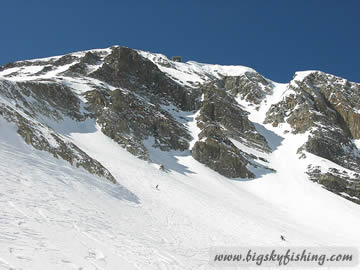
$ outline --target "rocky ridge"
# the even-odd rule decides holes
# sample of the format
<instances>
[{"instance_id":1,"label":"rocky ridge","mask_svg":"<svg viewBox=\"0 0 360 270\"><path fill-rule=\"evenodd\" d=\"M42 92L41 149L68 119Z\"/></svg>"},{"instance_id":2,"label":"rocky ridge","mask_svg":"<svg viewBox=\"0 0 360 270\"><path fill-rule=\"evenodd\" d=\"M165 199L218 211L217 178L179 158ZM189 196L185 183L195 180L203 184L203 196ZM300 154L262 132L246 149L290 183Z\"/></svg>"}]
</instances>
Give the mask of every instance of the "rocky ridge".
<instances>
[{"instance_id":1,"label":"rocky ridge","mask_svg":"<svg viewBox=\"0 0 360 270\"><path fill-rule=\"evenodd\" d=\"M358 147L355 143L359 138L358 130L359 132L360 102L359 104L360 85L332 75L317 71L299 73L295 75L293 81L290 82L286 96L279 102L272 105L266 115L265 123L270 123L275 126L285 122L291 126L293 133L308 133L308 139L305 144L300 147L298 151L302 158L306 158L307 152L333 162L335 166L322 171L320 166L309 165L308 175L310 175L310 179L323 185L328 189L345 197L357 201L354 197L359 198L359 188L360 152ZM336 165L344 168L341 173Z\"/></svg>"},{"instance_id":2,"label":"rocky ridge","mask_svg":"<svg viewBox=\"0 0 360 270\"><path fill-rule=\"evenodd\" d=\"M316 71L296 73L293 80L288 84L280 99L266 103L274 93L276 84L262 76L254 70L245 67L210 65L193 62L182 63L170 61L166 56L115 46L107 49L93 50L49 58L11 63L0 67L0 116L17 125L19 135L34 148L48 152L90 172L116 182L110 172L99 162L89 156L72 142L66 135L77 130L67 130L65 134L61 127L68 122L80 124L95 123L102 132L137 157L152 162L152 153L145 141L153 139L152 147L166 152L175 151L191 154L194 159L223 175L230 178L259 178L254 168L265 170L267 174L275 172L265 157L274 151L268 137L249 118L249 111L262 109L265 105L269 107L263 117L263 126L270 125L276 128L284 124L289 125L291 134L308 134L308 139L298 150L299 158L306 159L309 154L330 161L334 164L325 168L319 164L309 164L307 172L310 180L317 182L329 190L358 203L360 199L359 177L360 159L359 143L360 135L360 85L335 76ZM189 120L184 115L197 112L196 122L197 134L189 129Z\"/></svg>"}]
</instances>

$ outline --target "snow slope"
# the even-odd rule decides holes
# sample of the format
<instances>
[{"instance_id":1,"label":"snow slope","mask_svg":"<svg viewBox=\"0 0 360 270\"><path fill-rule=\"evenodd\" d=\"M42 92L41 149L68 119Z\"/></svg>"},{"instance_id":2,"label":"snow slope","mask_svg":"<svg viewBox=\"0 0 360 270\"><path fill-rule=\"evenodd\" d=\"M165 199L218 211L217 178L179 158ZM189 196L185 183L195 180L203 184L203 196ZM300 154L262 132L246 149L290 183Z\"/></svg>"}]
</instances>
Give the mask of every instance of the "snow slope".
<instances>
[{"instance_id":1,"label":"snow slope","mask_svg":"<svg viewBox=\"0 0 360 270\"><path fill-rule=\"evenodd\" d=\"M330 162L309 154L307 160L299 160L296 150L304 142L306 135L292 135L285 132L290 128L283 124L276 128L262 124L265 113L271 105L289 93L287 84L275 84L274 91L260 105L258 110L241 100L238 103L250 112L249 119L254 122L259 132L266 137L273 152L269 154L260 152L253 152L268 159L275 173L253 169L257 176L255 180L241 179L229 180L191 158L191 151L177 152L163 152L157 149L151 149L151 159L156 163L150 163L137 159L102 133L94 121L80 123L67 119L62 123L46 122L57 132L73 142L89 155L99 161L113 174L119 184L113 185L106 180L92 175L44 152L38 151L26 144L16 131L16 127L0 118L0 206L2 210L0 218L0 269L27 270L57 269L156 270L214 269L209 265L209 249L215 246L360 246L360 206L330 192L310 181L305 173L307 165L312 162L326 164ZM253 70L243 67L225 67L192 62L184 63L171 62L169 67L157 65L175 80L190 87L218 76L237 75ZM33 75L39 70L25 68L10 80L61 78L79 95L99 83L96 79L63 77L60 73L65 70L59 68L49 75ZM197 112L185 113L179 112L176 118L186 119L185 123L195 140L199 132L195 122ZM160 55L151 54L146 56L157 64L168 61ZM245 146L233 141L241 149L248 152ZM159 170L159 164L164 164L167 171ZM280 235L284 235L289 241L280 241ZM4 70L0 76L4 76L10 71ZM154 187L159 184L159 191Z\"/></svg>"},{"instance_id":2,"label":"snow slope","mask_svg":"<svg viewBox=\"0 0 360 270\"><path fill-rule=\"evenodd\" d=\"M237 181L229 180L210 170L187 155L174 152L167 153L168 163L177 162L179 169L164 173L154 165L137 159L101 133L96 125L96 131L90 133L74 132L68 137L89 154L104 164L121 183L114 186L43 152L35 151L23 142L11 124L1 120L0 147L1 205L0 234L0 266L6 269L212 269L208 263L208 249L214 246L248 246L261 245L265 246L340 245L360 245L360 235L358 231L360 220L359 206L329 192L306 179L299 166L291 162L296 156L290 157L282 154L298 146L301 141L297 138L283 140L271 157L278 170L278 174L269 174L252 181ZM285 235L289 242L280 241L280 235ZM159 190L154 189L159 183Z\"/></svg>"},{"instance_id":3,"label":"snow slope","mask_svg":"<svg viewBox=\"0 0 360 270\"><path fill-rule=\"evenodd\" d=\"M195 87L199 85L199 84L203 84L213 79L219 79L223 76L238 76L242 75L247 72L257 72L253 69L248 67L242 66L229 66L212 64L208 64L200 63L193 61L189 61L185 63L181 62L175 62L168 59L165 55L154 53L137 50L144 57L150 60L157 65L160 70L166 74L171 78L177 82L183 85L190 87Z\"/></svg>"}]
</instances>

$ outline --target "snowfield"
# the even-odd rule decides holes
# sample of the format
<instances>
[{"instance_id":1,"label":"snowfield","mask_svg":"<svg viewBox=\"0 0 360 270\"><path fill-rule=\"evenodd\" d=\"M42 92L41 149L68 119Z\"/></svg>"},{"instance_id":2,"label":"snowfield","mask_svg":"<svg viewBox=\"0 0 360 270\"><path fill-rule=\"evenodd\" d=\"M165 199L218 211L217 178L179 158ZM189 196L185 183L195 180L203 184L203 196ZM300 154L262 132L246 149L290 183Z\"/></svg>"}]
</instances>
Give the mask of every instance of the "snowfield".
<instances>
[{"instance_id":1,"label":"snowfield","mask_svg":"<svg viewBox=\"0 0 360 270\"><path fill-rule=\"evenodd\" d=\"M296 247L301 246L354 246L360 248L360 206L330 192L308 179L305 168L313 162L335 166L331 162L309 154L307 159L300 159L296 152L306 139L307 134L295 135L285 132L291 128L283 124L276 128L262 124L267 109L290 91L285 84L275 84L274 91L258 110L238 99L239 104L250 112L249 119L254 122L257 129L269 142L273 153L256 152L258 156L264 156L276 172L252 169L257 177L253 179L228 179L193 159L189 150L182 152L165 152L152 148L150 153L153 164L136 158L101 132L99 126L91 120L81 123L68 119L58 123L48 119L47 125L71 141L107 168L119 183L114 185L105 179L97 177L62 160L54 158L51 154L37 150L26 144L16 131L16 126L0 118L0 269L17 270L175 270L202 270L215 269L210 265L209 250L217 246L274 246ZM188 62L184 63L171 63L177 67L172 69L161 66L162 70L183 84L190 86L220 75L239 75L252 69L243 67L225 67ZM77 93L82 93L98 83L95 79L84 82L79 79L68 79L64 82ZM195 141L200 131L194 122L198 112L180 114L176 116L184 120ZM158 54L141 53L156 63L167 61ZM38 70L27 69L32 80ZM240 142L233 141L240 149L249 152ZM159 169L160 165L165 165L165 171ZM151 137L145 144L151 146ZM0 76L6 75L8 71L2 71ZM279 239L282 234L288 241ZM13 80L27 79L20 76Z\"/></svg>"},{"instance_id":2,"label":"snowfield","mask_svg":"<svg viewBox=\"0 0 360 270\"><path fill-rule=\"evenodd\" d=\"M264 175L253 181L237 181L226 179L192 159L190 155L168 153L166 167L175 167L173 171L163 172L157 166L135 158L98 130L91 133L72 133L70 138L108 168L118 180L118 185L111 184L65 162L54 158L47 153L34 150L17 135L15 128L1 119L0 148L1 205L0 232L0 266L4 269L184 269L212 269L209 263L208 249L215 246L355 246L360 246L360 235L358 230L360 222L359 206L329 192L307 179L294 157L284 155L292 148L297 148L298 139L285 140L272 155L272 161L277 164L278 173ZM289 241L280 241L280 235L284 235ZM159 189L154 188L158 183Z\"/></svg>"}]
</instances>

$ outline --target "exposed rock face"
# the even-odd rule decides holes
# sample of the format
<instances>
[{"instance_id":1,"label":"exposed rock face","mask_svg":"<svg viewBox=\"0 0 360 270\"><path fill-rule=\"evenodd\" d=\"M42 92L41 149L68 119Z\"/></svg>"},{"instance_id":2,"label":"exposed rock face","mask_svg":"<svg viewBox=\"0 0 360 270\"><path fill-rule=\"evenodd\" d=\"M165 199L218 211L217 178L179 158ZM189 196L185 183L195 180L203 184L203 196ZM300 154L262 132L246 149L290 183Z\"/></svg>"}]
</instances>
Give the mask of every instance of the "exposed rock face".
<instances>
[{"instance_id":1,"label":"exposed rock face","mask_svg":"<svg viewBox=\"0 0 360 270\"><path fill-rule=\"evenodd\" d=\"M126 148L131 153L143 159L149 160L148 152L142 142L145 139L150 136L155 138L155 147L159 147L162 151L167 151L171 149L185 151L189 146L188 142L191 138L184 126L176 121L168 112L164 110L158 105L156 106L147 102L132 92L128 92L118 89L108 93L96 91L90 91L85 94L89 105L102 129L103 133L107 135Z\"/></svg>"},{"instance_id":2,"label":"exposed rock face","mask_svg":"<svg viewBox=\"0 0 360 270\"><path fill-rule=\"evenodd\" d=\"M81 58L79 62L75 64L70 66L68 70L63 73L62 74L66 76L76 76L87 75L92 70L88 67L95 65L100 64L101 60L101 57L91 52L87 52L84 57Z\"/></svg>"},{"instance_id":3,"label":"exposed rock face","mask_svg":"<svg viewBox=\"0 0 360 270\"><path fill-rule=\"evenodd\" d=\"M230 91L233 96L238 96L242 99L254 104L258 104L264 99L266 95L270 93L273 88L272 83L267 80L259 74L254 72L247 72L241 76L229 76L224 78L224 88L228 91Z\"/></svg>"},{"instance_id":4,"label":"exposed rock face","mask_svg":"<svg viewBox=\"0 0 360 270\"><path fill-rule=\"evenodd\" d=\"M137 157L151 162L151 147L166 151L183 151L184 156L191 152L193 158L228 178L254 178L260 173L273 173L270 154L276 147L271 140L271 150L265 136L279 141L280 133L272 133L259 123L255 125L248 119L249 111L257 113L267 110L264 123L276 126L287 124L294 134L308 134L308 139L298 150L299 157L306 158L309 153L333 162L330 169L315 165L308 168L309 178L331 191L355 202L360 201L360 150L355 140L360 139L360 85L322 72L297 73L283 93L274 93L275 89L284 91L285 87L265 78L251 68L202 64L193 62L181 63L171 61L165 56L116 46L111 48L75 53L57 57L11 63L0 67L0 116L17 125L19 135L30 145L39 150L46 151L73 164L115 182L109 171L85 153L56 127L63 125L65 120L75 126L90 123L99 125L102 132ZM196 111L199 115L195 120L200 133L193 131L192 116ZM192 138L194 147L189 149Z\"/></svg>"},{"instance_id":5,"label":"exposed rock face","mask_svg":"<svg viewBox=\"0 0 360 270\"><path fill-rule=\"evenodd\" d=\"M106 178L115 184L117 182L110 172L97 161L89 156L74 144L63 138L47 127L35 121L30 120L12 109L12 108L0 103L0 115L8 121L17 125L18 129L18 134L23 137L26 143L32 145L35 149L49 152L56 158L61 158L64 160L77 167L81 167L93 174Z\"/></svg>"},{"instance_id":6,"label":"exposed rock face","mask_svg":"<svg viewBox=\"0 0 360 270\"><path fill-rule=\"evenodd\" d=\"M64 116L70 117L76 121L86 120L86 115L82 115L80 111L80 101L69 88L61 84L40 82L12 82L4 80L0 82L0 95L15 103L16 110L8 105L0 102L0 115L8 121L16 124L18 128L18 134L22 136L27 144L31 145L38 150L50 152L54 157L62 159L77 167L81 167L93 174L104 177L115 183L116 181L109 171L98 162L89 156L74 144L57 133L45 124L40 123L41 119L45 116L55 121L62 121Z\"/></svg>"},{"instance_id":7,"label":"exposed rock face","mask_svg":"<svg viewBox=\"0 0 360 270\"><path fill-rule=\"evenodd\" d=\"M330 160L347 168L358 170L360 167L360 160L356 155L350 154L356 150L356 148L352 141L357 133L359 127L357 121L357 114L353 111L357 111L359 106L352 101L350 90L353 91L354 100L358 100L360 91L357 84L347 82L333 76L318 72L309 74L303 81L295 81L289 85L289 91L291 93L284 97L282 101L272 106L267 113L265 123L271 123L275 126L283 122L287 122L292 128L294 133L300 133L309 132L309 139L301 149Z\"/></svg>"},{"instance_id":8,"label":"exposed rock face","mask_svg":"<svg viewBox=\"0 0 360 270\"><path fill-rule=\"evenodd\" d=\"M200 128L208 123L217 125L222 128L224 133L231 138L238 140L251 147L254 147L264 151L270 151L265 138L257 132L255 126L247 117L248 113L240 108L240 107L231 94L227 92L222 81L217 81L217 82L209 84L203 87L203 100L198 120L198 124Z\"/></svg>"},{"instance_id":9,"label":"exposed rock face","mask_svg":"<svg viewBox=\"0 0 360 270\"><path fill-rule=\"evenodd\" d=\"M250 147L254 147L263 151L270 151L265 138L257 132L254 126L247 117L247 112L243 111L237 103L231 93L226 91L224 87L224 81L218 81L206 85L202 88L203 94L203 100L197 122L198 127L202 130L199 136L199 141L196 142L192 150L192 156L200 162L205 164L216 171L228 177L234 178L239 177L253 178L254 174L247 169L249 162L246 158L246 154L242 152L233 144L229 138L232 138L241 142Z\"/></svg>"},{"instance_id":10,"label":"exposed rock face","mask_svg":"<svg viewBox=\"0 0 360 270\"><path fill-rule=\"evenodd\" d=\"M200 94L200 92L193 89L191 91L176 83L163 73L159 69L154 63L138 54L136 51L125 47L114 47L111 54L105 57L103 66L91 74L92 77L97 78L110 84L117 87L122 87L147 96L153 101L163 103L171 102L173 104L184 110L193 110L198 106L196 101Z\"/></svg>"},{"instance_id":11,"label":"exposed rock face","mask_svg":"<svg viewBox=\"0 0 360 270\"><path fill-rule=\"evenodd\" d=\"M136 51L123 47L114 47L110 50L89 52L82 54L73 54L41 60L10 63L1 69L14 69L5 77L14 78L29 66L40 65L45 66L31 76L41 77L30 80L22 80L18 82L1 81L0 94L10 100L14 100L18 109L34 120L36 124L19 125L19 133L26 141L37 149L51 152L55 157L60 157L77 166L85 167L93 173L102 174L101 170L93 169L101 163L84 156L76 162L71 152L80 152L76 145L63 141L62 137L46 125L40 124L43 119L49 118L53 121L62 122L65 116L75 121L83 121L89 118L96 119L104 134L112 138L131 153L142 159L150 160L148 151L142 142L152 136L155 141L154 146L164 151L175 150L183 151L188 149L191 137L186 128L182 123L177 122L171 114L162 108L162 106L177 106L181 108L193 109L197 106L200 91L190 90L176 83L159 70L152 62L141 56ZM79 78L87 87L94 90L86 91L82 94L87 101L87 106L80 101L79 96L67 86L72 84L72 78ZM40 128L48 129L51 134L50 139L54 139L55 148L43 137L35 132ZM47 72L55 72L62 69L64 65L68 65L67 69L48 79ZM115 181L114 179L109 176L108 180ZM114 86L122 87L115 90Z\"/></svg>"},{"instance_id":12,"label":"exposed rock face","mask_svg":"<svg viewBox=\"0 0 360 270\"><path fill-rule=\"evenodd\" d=\"M309 132L309 136L307 141L299 150L299 152L306 151L329 160L345 168L356 172L360 172L360 155L356 146L354 145L353 140L359 138L359 130L360 88L359 84L349 82L343 79L327 74L320 72L313 72L298 81L296 76L289 86L288 93L279 103L272 105L270 109L267 113L265 123L272 123L275 127L280 123L287 122L292 128L294 133L300 133ZM340 174L334 178L325 173L311 179L322 184L330 190L338 193L345 192L354 196L358 196L357 193L353 194L347 187L350 183L348 178ZM358 177L354 181L360 181Z\"/></svg>"},{"instance_id":13,"label":"exposed rock face","mask_svg":"<svg viewBox=\"0 0 360 270\"><path fill-rule=\"evenodd\" d=\"M77 121L84 120L86 117L80 113L80 100L67 86L53 82L32 81L20 82L14 82L3 80L0 83L0 95L10 100L20 109L28 115L38 119L40 117L44 115L55 120L63 120L62 116L65 115Z\"/></svg>"},{"instance_id":14,"label":"exposed rock face","mask_svg":"<svg viewBox=\"0 0 360 270\"><path fill-rule=\"evenodd\" d=\"M21 92L27 97L31 97L31 99L34 99L31 105L27 108L35 113L38 111L38 113L46 115L53 114L55 118L61 118L61 114L71 117L71 118L79 121L86 119L80 112L80 101L78 97L70 90L70 88L62 84L57 83L35 82L18 82L17 86Z\"/></svg>"},{"instance_id":15,"label":"exposed rock face","mask_svg":"<svg viewBox=\"0 0 360 270\"><path fill-rule=\"evenodd\" d=\"M197 141L192 149L192 156L201 163L205 164L214 170L225 176L232 178L240 177L245 178L253 178L254 174L249 171L246 167L248 161L243 157L241 152L222 132L218 126L214 125L207 125L199 135L199 141Z\"/></svg>"},{"instance_id":16,"label":"exposed rock face","mask_svg":"<svg viewBox=\"0 0 360 270\"><path fill-rule=\"evenodd\" d=\"M350 173L344 170L340 172L337 168L332 168L327 172L322 172L320 166L309 166L307 172L309 176L312 181L317 182L322 185L327 189L343 197L359 204L360 204L360 175L356 173Z\"/></svg>"},{"instance_id":17,"label":"exposed rock face","mask_svg":"<svg viewBox=\"0 0 360 270\"><path fill-rule=\"evenodd\" d=\"M355 139L360 139L360 84L355 83L351 83L348 81L337 77L319 72L313 73L304 80L301 86L304 90L310 93L318 93L318 103L320 108L325 108L326 105L338 113L340 116L338 120L340 125L343 125L343 128L350 132L352 137Z\"/></svg>"}]
</instances>

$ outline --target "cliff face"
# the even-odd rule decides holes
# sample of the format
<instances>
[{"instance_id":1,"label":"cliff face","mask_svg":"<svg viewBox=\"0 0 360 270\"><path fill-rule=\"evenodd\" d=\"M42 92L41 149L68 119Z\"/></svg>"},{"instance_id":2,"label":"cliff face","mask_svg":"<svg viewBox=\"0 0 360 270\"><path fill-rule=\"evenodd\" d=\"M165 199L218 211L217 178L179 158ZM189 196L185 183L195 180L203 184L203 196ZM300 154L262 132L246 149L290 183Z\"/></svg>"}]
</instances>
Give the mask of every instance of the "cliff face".
<instances>
[{"instance_id":1,"label":"cliff face","mask_svg":"<svg viewBox=\"0 0 360 270\"><path fill-rule=\"evenodd\" d=\"M357 184L359 181L360 159L360 152L356 142L359 137L359 127L360 108L359 97L360 91L359 84L350 82L344 79L320 72L303 72L295 75L294 79L288 86L288 94L279 102L271 106L266 116L265 123L272 123L273 127L285 122L291 126L293 133L308 133L308 140L298 150L302 157L306 159L306 153L310 153L333 162L335 166L324 170L317 164L309 164L308 171L311 180L320 183L330 190L340 194L344 192L352 197L359 198L360 192ZM339 169L336 165L340 165L344 170Z\"/></svg>"},{"instance_id":2,"label":"cliff face","mask_svg":"<svg viewBox=\"0 0 360 270\"><path fill-rule=\"evenodd\" d=\"M304 134L308 137L297 149L298 157L309 161L306 172L311 180L319 183L328 189L355 202L359 202L360 134L360 85L335 76L316 71L296 73L293 80L288 84L282 86L265 78L252 69L246 67L210 65L193 62L181 63L172 61L161 55L116 46L111 48L77 53L43 59L11 63L0 67L0 116L17 126L19 135L36 149L50 152L56 157L115 182L116 180L106 168L71 141L67 135L78 131L76 126L87 126L86 132L91 132L98 128L106 135L134 155L146 161L160 163L153 153L154 149L164 153L179 153L189 156L226 177L256 179L265 174L276 173L271 160L278 146L289 137ZM316 156L316 162L307 158L312 155ZM323 167L321 160L330 161Z\"/></svg>"}]
</instances>

